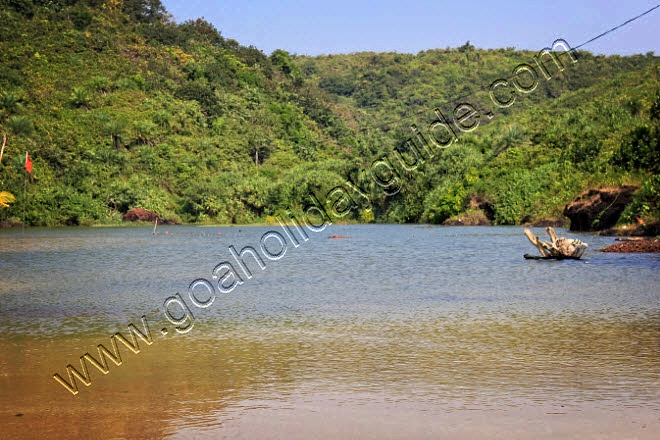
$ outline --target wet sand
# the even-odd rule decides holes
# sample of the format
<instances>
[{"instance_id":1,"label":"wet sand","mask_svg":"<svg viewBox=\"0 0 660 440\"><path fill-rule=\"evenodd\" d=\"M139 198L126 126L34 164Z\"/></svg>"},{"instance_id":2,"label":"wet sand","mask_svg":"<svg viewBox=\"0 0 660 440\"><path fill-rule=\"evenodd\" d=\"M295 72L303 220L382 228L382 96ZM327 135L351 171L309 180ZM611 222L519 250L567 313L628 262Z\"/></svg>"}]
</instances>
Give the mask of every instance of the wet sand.
<instances>
[{"instance_id":1,"label":"wet sand","mask_svg":"<svg viewBox=\"0 0 660 440\"><path fill-rule=\"evenodd\" d=\"M587 325L566 322L561 325L576 337L596 341L588 351L567 341L557 341L556 352L547 358L505 352L510 340L524 333L529 339L526 351L551 352L549 341L530 332L541 323L531 322L531 328L508 328L509 324L455 322L439 329L439 334L453 330L479 346L496 345L476 356L463 342L447 351L415 342L407 352L402 346L392 350L380 345L392 339L376 339L376 329L348 329L344 332L326 329L327 335L312 331L254 329L238 329L223 336L205 334L205 338L157 336L137 354L125 353L122 366L112 366L105 376L90 365L91 387L79 386L79 394L73 395L51 379L54 372L64 373L66 362L74 362L86 348L94 348L95 335L88 335L70 347L70 340L27 338L0 342L0 390L0 438L91 439L107 438L370 439L655 439L660 427L660 404L652 398L658 387L657 373L642 365L635 379L624 373L635 368L626 358L648 353L645 358L653 364L659 335L643 321L624 331L618 323ZM603 365L596 356L621 337L630 348L614 365ZM655 385L643 391L637 380ZM362 332L360 340L350 335ZM622 388L630 389L624 398ZM414 340L411 332L404 339ZM435 338L427 332L424 339ZM480 332L489 327L491 334Z\"/></svg>"},{"instance_id":2,"label":"wet sand","mask_svg":"<svg viewBox=\"0 0 660 440\"><path fill-rule=\"evenodd\" d=\"M249 416L226 422L221 433L228 438L253 439L282 438L291 439L338 439L342 438L377 439L453 439L457 440L490 439L515 440L542 439L602 439L630 439L649 440L656 439L660 423L660 414L654 411L639 409L606 410L594 408L589 405L550 405L519 402L519 406L485 409L481 406L472 406L460 400L446 402L447 408L458 407L458 409L438 410L442 405L428 406L413 402L397 402L393 396L381 396L380 401L373 396L365 397L365 403L351 404L344 401L355 401L356 396L337 395L333 396L317 396L292 402L288 408L254 408ZM190 430L191 435L203 435L203 431Z\"/></svg>"},{"instance_id":3,"label":"wet sand","mask_svg":"<svg viewBox=\"0 0 660 440\"><path fill-rule=\"evenodd\" d=\"M0 413L0 438L50 439L69 438L91 439L106 438L302 439L453 439L458 440L489 439L525 440L530 439L580 439L619 440L624 439L655 440L660 429L660 412L643 408L622 408L605 410L588 403L569 405L506 401L501 406L495 399L490 405L472 404L459 399L438 403L419 403L399 396L386 394L370 395L357 393L289 396L267 401L255 399L236 402L230 406L214 405L199 405L195 412L180 413L175 409L176 397L164 393L154 393L149 400L145 395L141 404L118 395L108 401L100 400L88 408L69 407L63 412L45 403L22 409L21 417L5 410ZM183 426L170 425L167 420L175 416L188 420Z\"/></svg>"}]
</instances>

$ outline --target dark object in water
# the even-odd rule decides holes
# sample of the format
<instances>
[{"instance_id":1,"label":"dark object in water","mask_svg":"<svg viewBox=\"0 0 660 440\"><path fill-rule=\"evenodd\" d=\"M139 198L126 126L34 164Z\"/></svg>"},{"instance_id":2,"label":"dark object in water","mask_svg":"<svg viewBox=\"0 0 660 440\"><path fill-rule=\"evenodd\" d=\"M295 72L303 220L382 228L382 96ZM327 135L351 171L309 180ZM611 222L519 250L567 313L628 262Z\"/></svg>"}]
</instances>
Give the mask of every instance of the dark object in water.
<instances>
[{"instance_id":1,"label":"dark object in water","mask_svg":"<svg viewBox=\"0 0 660 440\"><path fill-rule=\"evenodd\" d=\"M546 230L552 241L550 242L541 241L538 237L534 236L529 229L524 229L524 233L530 241L540 252L542 256L536 257L527 254L523 256L527 259L555 259L559 260L564 259L579 259L589 245L577 239L558 238L555 233L553 227L547 227Z\"/></svg>"},{"instance_id":2,"label":"dark object in water","mask_svg":"<svg viewBox=\"0 0 660 440\"><path fill-rule=\"evenodd\" d=\"M555 260L572 259L576 260L580 259L578 257L566 256L540 256L527 254L523 254L525 259L538 260Z\"/></svg>"},{"instance_id":3,"label":"dark object in water","mask_svg":"<svg viewBox=\"0 0 660 440\"><path fill-rule=\"evenodd\" d=\"M155 223L156 220L158 220L158 225L174 225L177 223L175 221L159 217L157 213L152 211L147 210L143 208L133 208L123 215L123 220L126 221L136 222L137 221L142 222L146 222Z\"/></svg>"}]
</instances>

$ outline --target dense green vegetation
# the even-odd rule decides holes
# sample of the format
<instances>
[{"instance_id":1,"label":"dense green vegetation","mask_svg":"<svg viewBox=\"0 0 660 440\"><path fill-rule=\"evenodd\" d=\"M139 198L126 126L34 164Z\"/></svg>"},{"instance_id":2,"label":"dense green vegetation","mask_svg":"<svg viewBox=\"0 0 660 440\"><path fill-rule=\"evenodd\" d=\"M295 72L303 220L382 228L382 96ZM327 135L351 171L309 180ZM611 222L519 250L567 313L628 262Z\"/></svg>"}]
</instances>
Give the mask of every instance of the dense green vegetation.
<instances>
[{"instance_id":1,"label":"dense green vegetation","mask_svg":"<svg viewBox=\"0 0 660 440\"><path fill-rule=\"evenodd\" d=\"M498 78L507 78L518 64L531 61L535 53L506 49L481 51L468 44L456 49L424 51L417 54L373 53L304 57L277 50L269 56L226 37L203 19L178 23L169 18L159 0L0 0L0 131L9 135L0 170L0 190L15 194L17 201L0 211L0 220L22 220L25 150L30 152L35 169L28 177L27 224L36 225L115 223L131 208L142 207L181 222L247 223L269 221L281 210L300 212L309 202L309 193L334 203L330 190L349 181L365 196L353 196L356 209L348 212L346 199L335 204L335 211L346 211L345 221L420 222L440 223L473 208L475 199L489 205L497 224L516 224L533 219L559 216L564 205L584 189L597 185L634 184L641 186L636 202L624 216L628 221L637 213L658 218L660 183L656 175L660 164L660 104L658 60L653 54L603 57L580 51L577 64L564 59L565 71L552 70L552 80L539 79L539 86L507 108L493 108L487 90L478 90ZM404 142L412 136L409 125L428 126L435 106L448 116L459 102L467 102L477 108L494 110L492 119L482 115L479 126L451 146L415 163L414 148ZM395 169L395 176L373 166L375 161L388 157Z\"/></svg>"},{"instance_id":2,"label":"dense green vegetation","mask_svg":"<svg viewBox=\"0 0 660 440\"><path fill-rule=\"evenodd\" d=\"M660 213L656 197L660 187L655 176L660 158L658 109L660 105L658 58L651 54L628 57L597 56L581 51L575 64L564 56L562 73L552 64L545 64L552 76L548 81L539 75L539 86L529 94L517 93L513 105L503 109L494 107L486 87L498 78L510 78L512 70L521 63L532 63L535 53L505 49L484 51L474 49L468 44L458 49L424 51L416 55L394 53L335 55L297 58L307 76L306 81L314 83L331 94L336 103L351 110L363 133L368 133L370 150L360 152L371 157L393 157L392 152L400 147L412 134L409 126L414 123L427 138L423 128L436 119L430 110L436 107L449 120L456 105L466 102L481 110L480 125L446 149L440 150L405 177L405 185L400 193L388 198L376 213L376 219L393 222L418 221L441 223L454 216L462 217L476 201L491 208L495 224L513 224L560 216L564 206L582 191L591 187L625 184L643 185L637 204L626 213L622 221L634 219L634 211L656 219ZM408 147L410 163L414 162L414 153ZM421 142L415 141L418 153L423 151ZM489 110L495 115L491 121L484 113Z\"/></svg>"}]
</instances>

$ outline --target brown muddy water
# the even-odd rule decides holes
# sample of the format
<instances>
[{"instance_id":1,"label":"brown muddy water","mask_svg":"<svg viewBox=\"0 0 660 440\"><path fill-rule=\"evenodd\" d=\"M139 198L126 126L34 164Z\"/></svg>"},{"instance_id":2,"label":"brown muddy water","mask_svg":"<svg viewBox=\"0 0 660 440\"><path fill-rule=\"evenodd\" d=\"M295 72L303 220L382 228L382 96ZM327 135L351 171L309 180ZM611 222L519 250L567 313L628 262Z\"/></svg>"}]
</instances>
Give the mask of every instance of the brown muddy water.
<instances>
[{"instance_id":1,"label":"brown muddy water","mask_svg":"<svg viewBox=\"0 0 660 440\"><path fill-rule=\"evenodd\" d=\"M295 245L281 227L161 227L154 237L151 228L106 228L0 231L0 438L74 438L401 439L571 439L652 439L660 429L660 254L612 254L596 252L613 239L580 235L590 246L582 261L526 261L521 255L535 252L519 228L437 227L388 225L332 226ZM228 293L215 292L214 301L200 284L194 289L200 308L190 300L188 286L201 277L215 284L213 269L226 260L245 281ZM243 255L253 278L247 279L230 253L230 244L238 251L252 245L266 266L263 271L253 257ZM122 357L118 366L105 354L106 367L79 360L86 352L102 363L98 345ZM171 323L164 314L164 301L178 292L190 311L170 302ZM273 230L282 236L266 240L266 250L279 258L267 259L259 245L264 233ZM78 387L77 395L52 377L56 374ZM67 373L69 363L86 377L89 384ZM131 341L130 323L146 337ZM120 333L134 350L112 335ZM329 240L330 234L350 237ZM559 235L576 236L560 229Z\"/></svg>"}]
</instances>

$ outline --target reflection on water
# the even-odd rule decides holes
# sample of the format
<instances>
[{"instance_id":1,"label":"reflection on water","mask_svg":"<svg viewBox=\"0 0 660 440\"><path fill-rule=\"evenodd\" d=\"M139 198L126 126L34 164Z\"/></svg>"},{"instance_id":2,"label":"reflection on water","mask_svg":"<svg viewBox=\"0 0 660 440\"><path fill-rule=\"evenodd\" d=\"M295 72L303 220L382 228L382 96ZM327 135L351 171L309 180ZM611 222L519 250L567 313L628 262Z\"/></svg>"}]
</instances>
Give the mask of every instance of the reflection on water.
<instances>
[{"instance_id":1,"label":"reflection on water","mask_svg":"<svg viewBox=\"0 0 660 440\"><path fill-rule=\"evenodd\" d=\"M44 230L0 233L0 431L10 437L91 438L231 437L236 438L336 438L356 435L361 438L505 438L552 438L553 434L633 433L641 439L660 427L660 258L656 255L620 255L595 252L612 239L586 236L590 247L584 261L544 262L522 260L522 254L531 251L519 228L452 228L380 225L376 226L335 226L314 235L297 249L290 245L281 261L267 261L267 268L228 295L219 295L209 309L193 309L194 327L188 334L177 334L160 310L164 299L179 291L186 298L188 283L199 277L209 278L216 263L231 258L227 246L257 245L266 228L212 228L170 227L171 235L152 236L148 228ZM110 364L107 376L89 365L92 384L74 396L51 379L87 351L96 356L98 343L110 347L110 335L138 323L144 313L154 342L135 355L121 345L123 365ZM351 237L343 240L328 240L334 233ZM606 431L591 431L594 426L608 426Z\"/></svg>"}]
</instances>

